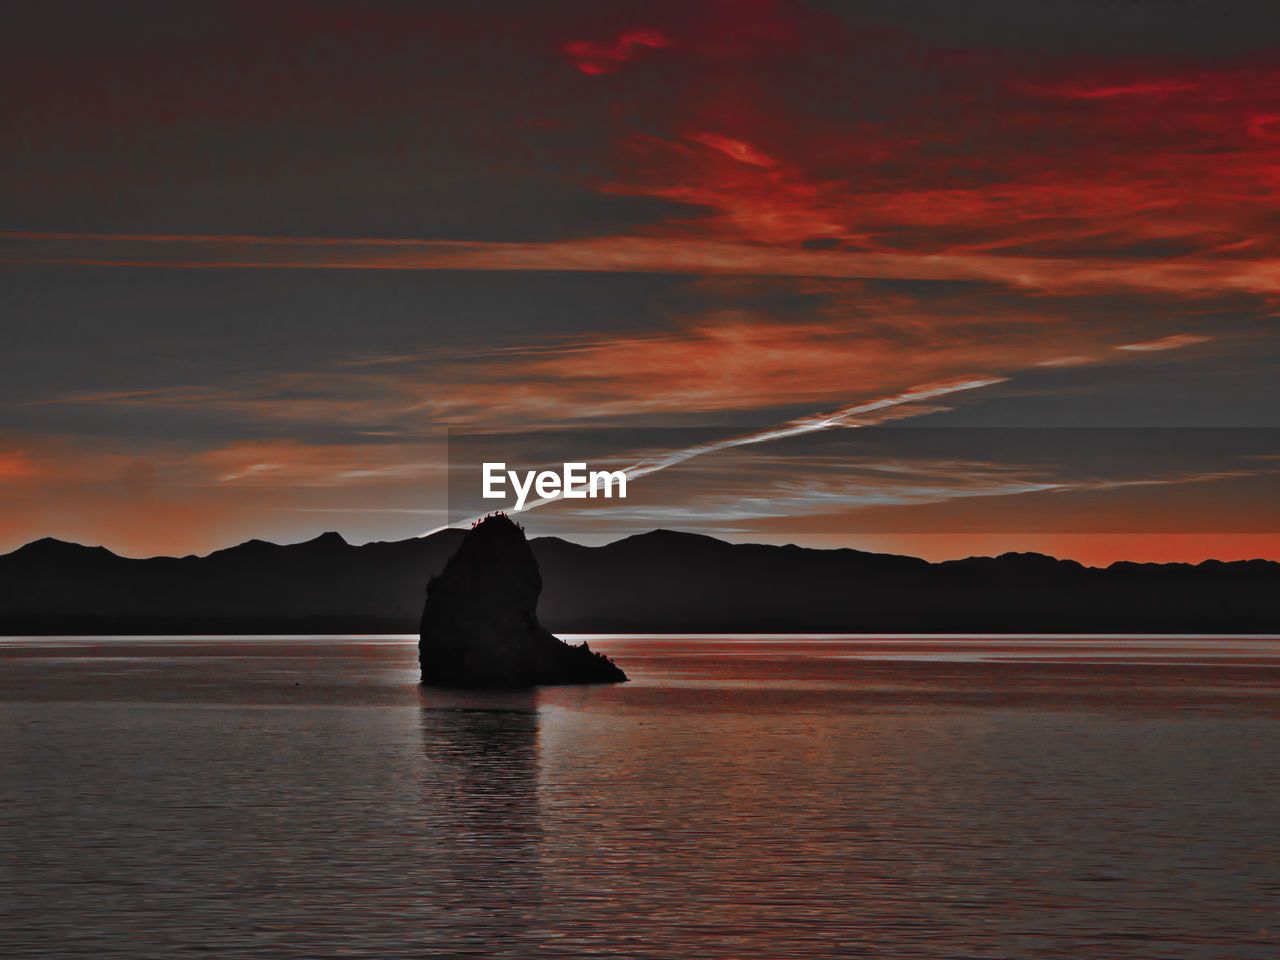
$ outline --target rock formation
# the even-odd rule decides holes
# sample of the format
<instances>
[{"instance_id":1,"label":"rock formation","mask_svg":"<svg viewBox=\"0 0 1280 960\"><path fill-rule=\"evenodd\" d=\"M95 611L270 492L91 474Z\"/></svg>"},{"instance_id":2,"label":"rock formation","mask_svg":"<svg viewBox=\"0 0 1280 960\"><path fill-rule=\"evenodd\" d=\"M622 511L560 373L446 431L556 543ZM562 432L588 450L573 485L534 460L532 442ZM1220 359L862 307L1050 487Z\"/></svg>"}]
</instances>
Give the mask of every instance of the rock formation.
<instances>
[{"instance_id":1,"label":"rock formation","mask_svg":"<svg viewBox=\"0 0 1280 960\"><path fill-rule=\"evenodd\" d=\"M421 624L419 655L423 683L434 686L508 688L540 685L622 682L628 678L607 656L591 651L585 642L575 647L562 642L539 624L535 613L542 584L539 568L521 528L504 515L493 515L480 522L466 536L441 573L430 581Z\"/></svg>"}]
</instances>

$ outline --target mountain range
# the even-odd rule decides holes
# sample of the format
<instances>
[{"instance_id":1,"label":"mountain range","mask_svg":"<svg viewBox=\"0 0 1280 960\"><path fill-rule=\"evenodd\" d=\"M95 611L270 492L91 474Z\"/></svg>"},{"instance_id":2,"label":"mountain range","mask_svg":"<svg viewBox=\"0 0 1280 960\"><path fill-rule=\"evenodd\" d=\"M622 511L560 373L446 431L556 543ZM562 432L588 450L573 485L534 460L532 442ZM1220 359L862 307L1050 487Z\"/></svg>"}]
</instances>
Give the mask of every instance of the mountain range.
<instances>
[{"instance_id":1,"label":"mountain range","mask_svg":"<svg viewBox=\"0 0 1280 960\"><path fill-rule=\"evenodd\" d=\"M544 584L537 616L554 632L1145 633L1280 633L1280 563L1262 560L1156 564L1119 562L1102 569L1028 552L932 563L917 558L840 549L729 543L704 535L657 530L594 548L547 536L531 541ZM449 529L425 538L351 545L335 532L288 546L253 540L203 556L136 559L117 556L108 550L43 538L0 557L0 635L98 634L417 633L426 584L455 550L466 532Z\"/></svg>"}]
</instances>

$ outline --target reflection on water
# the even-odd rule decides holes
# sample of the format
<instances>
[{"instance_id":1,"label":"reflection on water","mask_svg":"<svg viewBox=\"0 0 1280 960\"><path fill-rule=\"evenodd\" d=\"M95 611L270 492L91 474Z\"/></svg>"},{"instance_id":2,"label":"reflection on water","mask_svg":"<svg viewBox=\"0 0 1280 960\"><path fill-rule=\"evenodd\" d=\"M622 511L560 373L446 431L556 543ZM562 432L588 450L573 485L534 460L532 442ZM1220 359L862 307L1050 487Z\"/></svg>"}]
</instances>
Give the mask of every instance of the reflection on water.
<instances>
[{"instance_id":1,"label":"reflection on water","mask_svg":"<svg viewBox=\"0 0 1280 960\"><path fill-rule=\"evenodd\" d=\"M449 949L492 957L534 938L544 904L540 849L542 840L538 785L539 767L537 694L533 693L458 694L429 688L423 691L422 730L426 819L433 824L450 877L451 899L455 901L448 932Z\"/></svg>"},{"instance_id":2,"label":"reflection on water","mask_svg":"<svg viewBox=\"0 0 1280 960\"><path fill-rule=\"evenodd\" d=\"M1274 641L839 640L750 642L592 639L627 668L633 683L510 694L462 694L417 687L413 644L391 639L207 640L0 642L0 954L7 957L454 957L854 957L1267 958L1280 955L1274 905L1280 889L1280 648Z\"/></svg>"}]
</instances>

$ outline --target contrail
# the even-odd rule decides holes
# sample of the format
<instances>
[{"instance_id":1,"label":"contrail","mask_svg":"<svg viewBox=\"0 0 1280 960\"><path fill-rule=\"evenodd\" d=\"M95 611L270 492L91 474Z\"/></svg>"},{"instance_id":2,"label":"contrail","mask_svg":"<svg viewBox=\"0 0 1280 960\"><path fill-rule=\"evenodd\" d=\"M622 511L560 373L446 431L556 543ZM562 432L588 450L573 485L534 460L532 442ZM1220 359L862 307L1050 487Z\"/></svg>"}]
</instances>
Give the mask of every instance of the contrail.
<instances>
[{"instance_id":1,"label":"contrail","mask_svg":"<svg viewBox=\"0 0 1280 960\"><path fill-rule=\"evenodd\" d=\"M622 471L628 480L646 476L709 453L840 427L857 427L871 425L883 421L874 414L902 405L1007 382L1006 377L989 377L963 380L953 380L914 387L907 391L877 400L849 406L830 413L795 419L773 428L678 449L657 457L640 460ZM460 522L438 527L419 535L425 537L449 528L472 524L484 518L483 514ZM525 503L521 513L560 499L560 494Z\"/></svg>"}]
</instances>

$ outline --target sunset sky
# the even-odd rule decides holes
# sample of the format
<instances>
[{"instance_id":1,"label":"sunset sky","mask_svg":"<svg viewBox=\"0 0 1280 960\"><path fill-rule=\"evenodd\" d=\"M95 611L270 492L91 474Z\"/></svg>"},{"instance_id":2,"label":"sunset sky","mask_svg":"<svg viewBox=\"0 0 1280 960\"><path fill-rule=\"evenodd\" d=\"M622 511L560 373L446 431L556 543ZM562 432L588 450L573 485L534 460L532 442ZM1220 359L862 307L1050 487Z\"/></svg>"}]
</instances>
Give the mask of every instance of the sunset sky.
<instances>
[{"instance_id":1,"label":"sunset sky","mask_svg":"<svg viewBox=\"0 0 1280 960\"><path fill-rule=\"evenodd\" d=\"M9 12L0 40L0 331L0 552L45 535L105 546L127 555L203 553L253 537L291 543L334 529L353 542L415 536L449 520L449 466L477 443L524 467L581 456L620 466L708 446L636 481L622 505L551 504L525 516L528 530L596 542L661 526L728 537L952 557L1027 549L1093 562L1280 557L1280 338L1280 5L1142 0L817 2L314 2L54 3Z\"/></svg>"}]
</instances>

